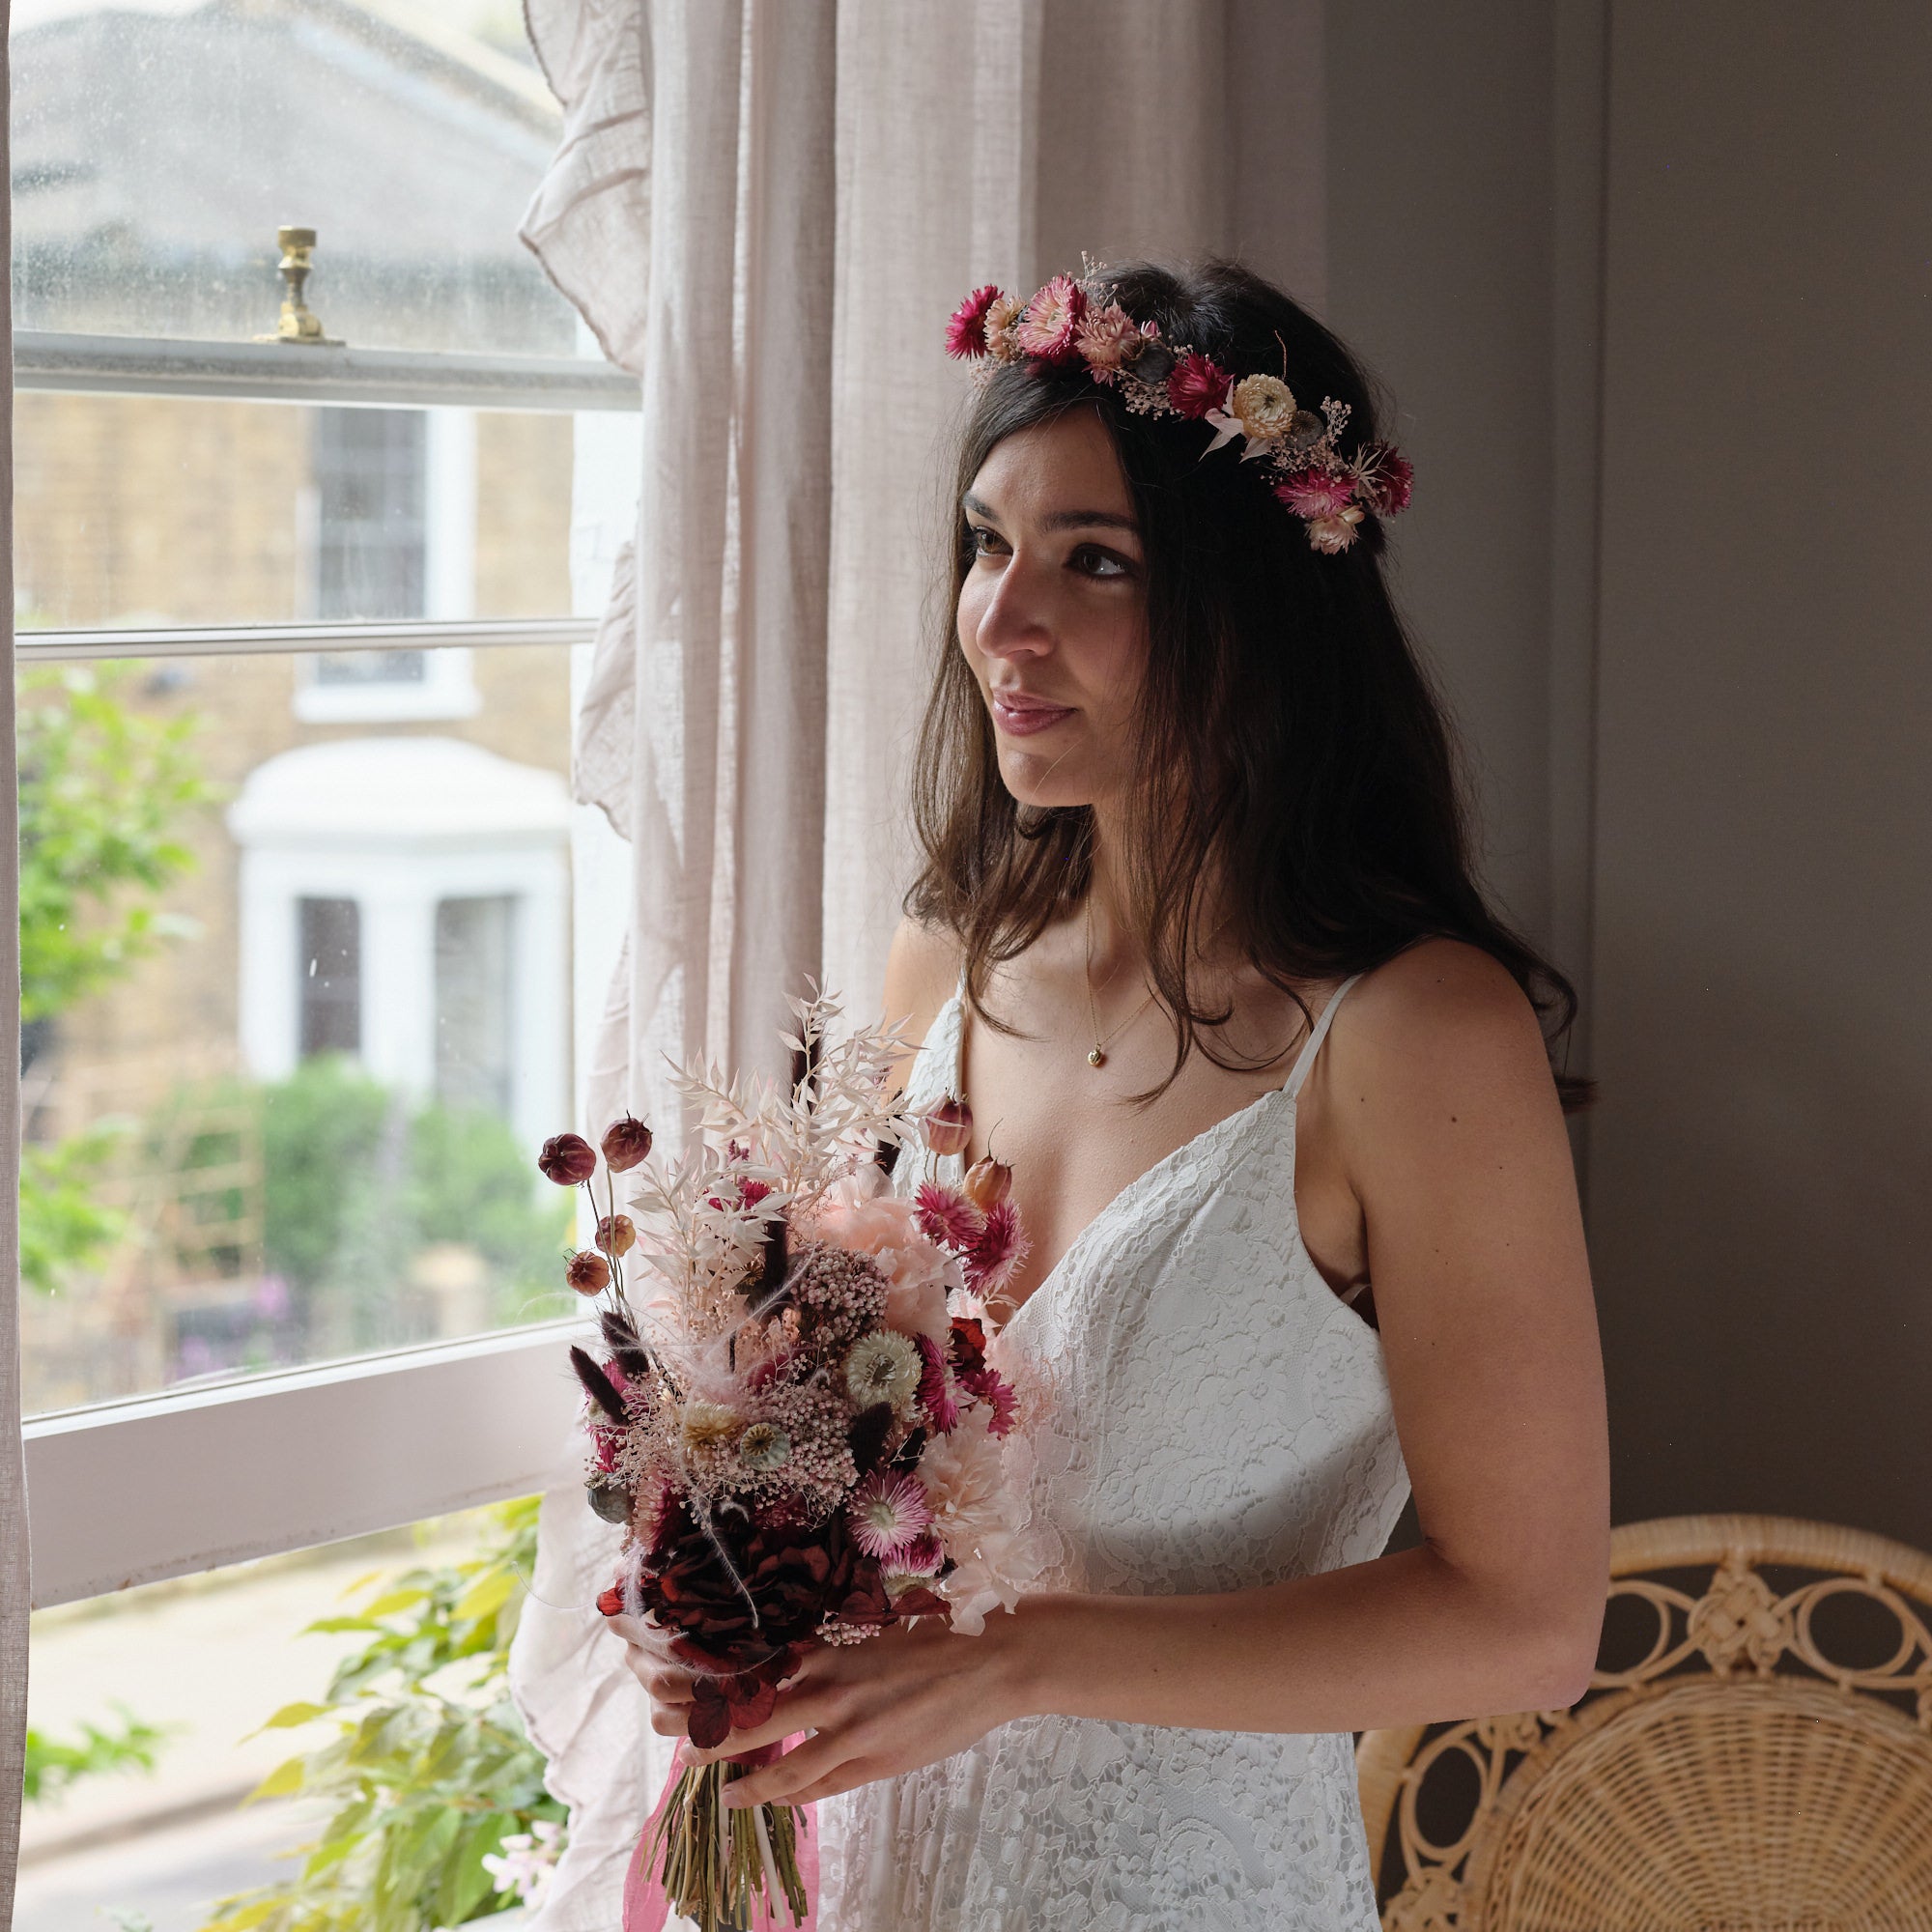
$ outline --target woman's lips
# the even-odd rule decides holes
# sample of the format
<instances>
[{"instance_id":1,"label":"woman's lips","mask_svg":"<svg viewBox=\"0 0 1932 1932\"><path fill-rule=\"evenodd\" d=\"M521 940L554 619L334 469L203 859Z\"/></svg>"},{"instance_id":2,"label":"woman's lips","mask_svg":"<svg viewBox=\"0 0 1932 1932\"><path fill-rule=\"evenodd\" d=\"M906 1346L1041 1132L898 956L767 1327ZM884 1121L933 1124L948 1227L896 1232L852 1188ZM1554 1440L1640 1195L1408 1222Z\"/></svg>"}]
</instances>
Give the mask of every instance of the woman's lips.
<instances>
[{"instance_id":1,"label":"woman's lips","mask_svg":"<svg viewBox=\"0 0 1932 1932\"><path fill-rule=\"evenodd\" d=\"M1073 708L1043 705L1034 701L1016 705L1009 703L995 692L992 696L991 705L997 727L1012 735L1029 735L1049 727L1073 715Z\"/></svg>"}]
</instances>

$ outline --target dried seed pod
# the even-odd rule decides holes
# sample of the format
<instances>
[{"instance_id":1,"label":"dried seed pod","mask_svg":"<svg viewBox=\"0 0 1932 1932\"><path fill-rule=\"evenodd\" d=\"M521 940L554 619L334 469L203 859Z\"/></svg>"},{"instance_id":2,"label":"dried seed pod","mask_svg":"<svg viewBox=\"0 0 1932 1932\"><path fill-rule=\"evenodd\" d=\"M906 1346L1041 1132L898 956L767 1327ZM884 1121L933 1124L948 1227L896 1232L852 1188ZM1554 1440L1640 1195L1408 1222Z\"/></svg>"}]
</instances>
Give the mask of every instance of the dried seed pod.
<instances>
[{"instance_id":1,"label":"dried seed pod","mask_svg":"<svg viewBox=\"0 0 1932 1932\"><path fill-rule=\"evenodd\" d=\"M634 1507L634 1499L630 1491L608 1475L600 1475L587 1485L587 1498L594 1513L605 1521L621 1525L629 1522Z\"/></svg>"},{"instance_id":2,"label":"dried seed pod","mask_svg":"<svg viewBox=\"0 0 1932 1932\"><path fill-rule=\"evenodd\" d=\"M937 1155L948 1156L963 1152L970 1143L973 1122L972 1109L965 1099L948 1094L922 1115L923 1132L927 1145Z\"/></svg>"},{"instance_id":3,"label":"dried seed pod","mask_svg":"<svg viewBox=\"0 0 1932 1932\"><path fill-rule=\"evenodd\" d=\"M572 1132L553 1136L544 1143L537 1163L542 1173L554 1183L565 1186L576 1185L590 1179L596 1169L596 1152L582 1137Z\"/></svg>"},{"instance_id":4,"label":"dried seed pod","mask_svg":"<svg viewBox=\"0 0 1932 1932\"><path fill-rule=\"evenodd\" d=\"M989 1154L974 1164L965 1177L963 1190L970 1201L983 1212L1007 1198L1010 1187L1011 1168Z\"/></svg>"},{"instance_id":5,"label":"dried seed pod","mask_svg":"<svg viewBox=\"0 0 1932 1932\"><path fill-rule=\"evenodd\" d=\"M608 1126L602 1138L602 1148L607 1164L612 1172L624 1172L636 1166L649 1155L653 1140L652 1130L628 1113Z\"/></svg>"},{"instance_id":6,"label":"dried seed pod","mask_svg":"<svg viewBox=\"0 0 1932 1932\"><path fill-rule=\"evenodd\" d=\"M596 1233L596 1247L607 1255L621 1256L630 1252L636 1241L635 1224L628 1215L618 1214L600 1217Z\"/></svg>"},{"instance_id":7,"label":"dried seed pod","mask_svg":"<svg viewBox=\"0 0 1932 1932\"><path fill-rule=\"evenodd\" d=\"M566 1266L566 1279L568 1286L581 1294L590 1297L600 1293L610 1285L611 1271L609 1264L603 1255L590 1249L574 1253Z\"/></svg>"}]
</instances>

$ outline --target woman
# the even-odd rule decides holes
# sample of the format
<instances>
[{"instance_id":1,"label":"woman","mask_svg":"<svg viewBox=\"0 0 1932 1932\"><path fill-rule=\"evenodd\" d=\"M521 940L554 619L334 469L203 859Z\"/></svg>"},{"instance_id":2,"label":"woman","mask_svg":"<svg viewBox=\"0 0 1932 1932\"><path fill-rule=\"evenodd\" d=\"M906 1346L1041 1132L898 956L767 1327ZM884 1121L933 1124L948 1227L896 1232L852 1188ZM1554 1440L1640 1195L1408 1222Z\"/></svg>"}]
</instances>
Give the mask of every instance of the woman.
<instances>
[{"instance_id":1,"label":"woman","mask_svg":"<svg viewBox=\"0 0 1932 1932\"><path fill-rule=\"evenodd\" d=\"M1366 382L1339 342L1285 296L1236 266L1178 276L1144 266L1051 283L1025 310L984 290L955 316L951 345L990 369L963 435L950 626L922 737L916 810L926 861L890 956L884 1009L912 1015L908 1099L966 1096L975 1123L965 1154L903 1160L898 1189L999 1152L1032 1238L996 1342L1025 1399L1034 1522L1053 1552L1043 1587L970 1638L929 1625L810 1659L762 1730L732 1737L732 1751L806 1729L815 1734L736 1793L821 1801L830 1932L1016 1932L1024 1926L1370 1929L1377 1921L1349 1732L1574 1702L1591 1671L1607 1579L1607 1476L1602 1379L1583 1236L1562 1113L1588 1086L1552 1073L1542 1011L1574 1017L1571 987L1494 916L1471 877L1443 714L1406 642L1381 577L1382 521L1407 501L1407 465L1377 438ZM637 1653L661 1732L681 1734L689 1686ZM1423 1543L1381 1555L1412 1482Z\"/></svg>"}]
</instances>

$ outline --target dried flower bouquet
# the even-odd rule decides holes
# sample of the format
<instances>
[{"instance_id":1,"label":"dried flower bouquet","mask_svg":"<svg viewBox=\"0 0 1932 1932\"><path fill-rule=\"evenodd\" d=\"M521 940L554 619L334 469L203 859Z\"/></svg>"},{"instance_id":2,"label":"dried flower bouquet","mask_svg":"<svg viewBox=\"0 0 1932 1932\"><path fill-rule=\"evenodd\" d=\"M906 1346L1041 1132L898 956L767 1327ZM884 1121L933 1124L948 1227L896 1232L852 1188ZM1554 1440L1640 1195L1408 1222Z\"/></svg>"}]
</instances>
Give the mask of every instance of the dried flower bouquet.
<instances>
[{"instance_id":1,"label":"dried flower bouquet","mask_svg":"<svg viewBox=\"0 0 1932 1932\"><path fill-rule=\"evenodd\" d=\"M716 1067L685 1068L675 1085L700 1122L691 1148L668 1165L651 1160L651 1131L627 1115L602 1136L607 1193L594 1248L570 1257L567 1279L597 1306L604 1350L570 1351L587 1395L590 1506L625 1527L621 1573L598 1602L606 1615L632 1619L696 1677L689 1735L703 1749L770 1719L780 1689L815 1644L864 1642L904 1618L943 1614L958 1632L978 1633L989 1609L1012 1606L1032 1574L1005 1449L1018 1413L1014 1391L988 1361L985 1312L1027 1249L1003 1164L981 1160L959 1190L926 1182L910 1201L892 1194L881 1156L920 1134L939 1152L958 1151L971 1132L964 1102L950 1097L915 1120L886 1095L889 1064L902 1050L896 1029L830 1037L840 1008L817 990L798 1001L790 1083L728 1079ZM644 1932L674 1909L707 1926L777 1926L781 1900L796 1925L809 1922L816 1860L808 1811L786 1805L725 1808L722 1790L751 1760L679 1769L640 1840L626 1894L625 1932ZM598 1154L581 1136L547 1141L538 1164L558 1184L593 1186ZM626 1215L615 1200L618 1174L635 1174Z\"/></svg>"}]
</instances>

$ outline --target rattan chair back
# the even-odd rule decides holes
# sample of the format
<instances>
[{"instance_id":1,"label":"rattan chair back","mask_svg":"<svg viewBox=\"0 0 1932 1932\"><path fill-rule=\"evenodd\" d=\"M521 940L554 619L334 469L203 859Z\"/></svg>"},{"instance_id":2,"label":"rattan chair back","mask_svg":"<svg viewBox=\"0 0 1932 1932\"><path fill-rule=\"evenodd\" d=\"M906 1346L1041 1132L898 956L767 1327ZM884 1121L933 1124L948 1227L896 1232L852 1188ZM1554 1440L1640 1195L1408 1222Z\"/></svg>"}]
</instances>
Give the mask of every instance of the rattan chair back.
<instances>
[{"instance_id":1,"label":"rattan chair back","mask_svg":"<svg viewBox=\"0 0 1932 1932\"><path fill-rule=\"evenodd\" d=\"M1872 1534L1789 1519L1731 1515L1656 1520L1615 1531L1603 1652L1586 1695L1573 1708L1365 1734L1358 1750L1359 1782L1385 1932L1932 1932L1932 1557Z\"/></svg>"}]
</instances>

